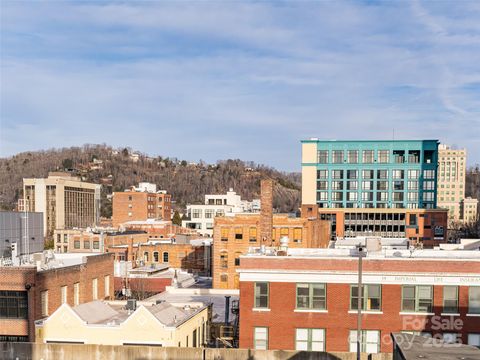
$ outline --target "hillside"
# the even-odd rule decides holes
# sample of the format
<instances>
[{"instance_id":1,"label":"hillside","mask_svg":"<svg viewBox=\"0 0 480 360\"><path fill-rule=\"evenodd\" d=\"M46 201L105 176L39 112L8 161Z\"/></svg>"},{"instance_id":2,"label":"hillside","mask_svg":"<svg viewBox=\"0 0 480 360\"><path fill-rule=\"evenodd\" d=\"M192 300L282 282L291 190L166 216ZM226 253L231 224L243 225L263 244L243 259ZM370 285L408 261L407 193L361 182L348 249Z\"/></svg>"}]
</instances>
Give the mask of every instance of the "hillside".
<instances>
[{"instance_id":1,"label":"hillside","mask_svg":"<svg viewBox=\"0 0 480 360\"><path fill-rule=\"evenodd\" d=\"M215 164L198 163L189 163L177 159L157 157L153 158L133 151L129 148L115 149L106 145L85 145L81 147L76 147L21 153L9 158L0 159L0 207L5 210L12 210L22 192L22 177L46 177L50 171L67 169L87 181L103 184L102 191L102 216L111 216L111 205L105 196L113 191L120 191L141 181L156 183L160 189L166 190L173 195L174 207L181 209L188 203L202 203L205 194L225 193L231 187L245 199L259 198L260 178L270 177L276 180L274 196L274 207L280 212L296 211L300 204L300 174L292 173L283 173L269 167L239 160L229 160L219 161Z\"/></svg>"}]
</instances>

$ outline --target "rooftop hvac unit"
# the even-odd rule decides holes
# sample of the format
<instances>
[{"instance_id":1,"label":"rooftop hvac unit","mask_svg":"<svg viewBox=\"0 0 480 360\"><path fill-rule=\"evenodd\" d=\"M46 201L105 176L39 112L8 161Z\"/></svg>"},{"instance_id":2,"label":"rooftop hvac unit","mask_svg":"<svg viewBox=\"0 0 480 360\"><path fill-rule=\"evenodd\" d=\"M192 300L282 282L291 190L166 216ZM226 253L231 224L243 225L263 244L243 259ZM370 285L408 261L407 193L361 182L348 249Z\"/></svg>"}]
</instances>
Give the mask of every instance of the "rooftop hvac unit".
<instances>
[{"instance_id":1,"label":"rooftop hvac unit","mask_svg":"<svg viewBox=\"0 0 480 360\"><path fill-rule=\"evenodd\" d=\"M136 310L137 300L135 299L129 299L127 300L126 309L128 310L136 311L134 310Z\"/></svg>"}]
</instances>

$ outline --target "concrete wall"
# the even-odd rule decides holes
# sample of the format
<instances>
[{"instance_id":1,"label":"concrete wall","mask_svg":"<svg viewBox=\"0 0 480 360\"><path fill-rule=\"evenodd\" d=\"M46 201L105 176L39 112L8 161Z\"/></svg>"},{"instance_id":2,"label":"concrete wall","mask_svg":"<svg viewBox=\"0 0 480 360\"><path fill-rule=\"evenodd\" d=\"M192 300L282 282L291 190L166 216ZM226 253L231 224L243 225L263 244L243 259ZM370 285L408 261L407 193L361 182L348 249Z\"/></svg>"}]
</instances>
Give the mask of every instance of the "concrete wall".
<instances>
[{"instance_id":1,"label":"concrete wall","mask_svg":"<svg viewBox=\"0 0 480 360\"><path fill-rule=\"evenodd\" d=\"M92 359L101 360L115 359L120 360L151 360L222 360L285 360L289 359L302 360L356 360L356 353L332 353L271 350L267 351L243 349L227 349L160 347L130 346L73 345L69 344L43 344L21 343L0 343L0 358L7 360L88 360ZM362 354L361 360L392 360L392 354Z\"/></svg>"}]
</instances>

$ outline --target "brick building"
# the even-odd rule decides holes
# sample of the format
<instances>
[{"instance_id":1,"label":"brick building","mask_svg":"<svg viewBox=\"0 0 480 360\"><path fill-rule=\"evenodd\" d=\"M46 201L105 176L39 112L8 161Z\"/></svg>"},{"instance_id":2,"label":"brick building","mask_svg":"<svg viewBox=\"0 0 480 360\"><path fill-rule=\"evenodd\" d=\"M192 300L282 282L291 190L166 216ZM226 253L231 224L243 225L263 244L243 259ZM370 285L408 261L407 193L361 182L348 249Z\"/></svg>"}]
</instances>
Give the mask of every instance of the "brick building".
<instances>
[{"instance_id":1,"label":"brick building","mask_svg":"<svg viewBox=\"0 0 480 360\"><path fill-rule=\"evenodd\" d=\"M147 266L166 265L171 268L182 269L195 273L200 273L207 275L211 275L211 239L205 239L191 238L186 237L178 240L174 239L167 239L163 240L153 239L143 242L128 241L124 244L108 245L106 251L115 254L115 260L131 262L133 268L140 266Z\"/></svg>"},{"instance_id":2,"label":"brick building","mask_svg":"<svg viewBox=\"0 0 480 360\"><path fill-rule=\"evenodd\" d=\"M288 236L292 247L304 248L309 247L327 247L329 240L329 222L315 218L303 217L297 218L282 214L273 214L272 206L273 192L273 180L263 180L261 184L261 214L242 214L226 217L215 217L213 248L213 288L238 289L238 275L236 271L239 265L239 257L248 252L249 247L257 247L262 245L271 246L279 245L280 238Z\"/></svg>"},{"instance_id":3,"label":"brick building","mask_svg":"<svg viewBox=\"0 0 480 360\"><path fill-rule=\"evenodd\" d=\"M108 247L116 245L126 245L131 239L135 243L143 243L153 236L143 231L122 231L122 232L110 230L90 230L76 229L74 230L56 230L54 233L54 249L56 253L99 253L106 252Z\"/></svg>"},{"instance_id":4,"label":"brick building","mask_svg":"<svg viewBox=\"0 0 480 360\"><path fill-rule=\"evenodd\" d=\"M148 219L156 219L171 220L171 195L162 190L156 191L156 185L141 182L138 188L133 187L123 192L113 192L112 221L114 227L117 227L126 222L136 220L144 221Z\"/></svg>"},{"instance_id":5,"label":"brick building","mask_svg":"<svg viewBox=\"0 0 480 360\"><path fill-rule=\"evenodd\" d=\"M52 314L63 302L73 306L98 299L113 299L113 257L109 254L56 254L40 253L32 256L32 265L0 267L0 341L34 341L35 331L33 322Z\"/></svg>"},{"instance_id":6,"label":"brick building","mask_svg":"<svg viewBox=\"0 0 480 360\"><path fill-rule=\"evenodd\" d=\"M286 256L278 256L273 252L266 255L254 254L240 257L240 348L333 351L356 351L356 339L358 300L358 251L349 249L289 249ZM392 351L390 332L421 333L426 336L440 337L447 341L460 341L479 346L480 320L480 251L401 250L393 249L367 253L363 260L363 268L362 335L362 351L372 353Z\"/></svg>"},{"instance_id":7,"label":"brick building","mask_svg":"<svg viewBox=\"0 0 480 360\"><path fill-rule=\"evenodd\" d=\"M376 236L391 238L408 238L412 244L420 243L425 247L431 247L447 241L448 237L447 231L448 213L447 209L397 209L319 208L315 205L302 205L302 213L306 213L310 217L318 216L321 220L329 220L331 225L330 234L332 241L337 237Z\"/></svg>"}]
</instances>

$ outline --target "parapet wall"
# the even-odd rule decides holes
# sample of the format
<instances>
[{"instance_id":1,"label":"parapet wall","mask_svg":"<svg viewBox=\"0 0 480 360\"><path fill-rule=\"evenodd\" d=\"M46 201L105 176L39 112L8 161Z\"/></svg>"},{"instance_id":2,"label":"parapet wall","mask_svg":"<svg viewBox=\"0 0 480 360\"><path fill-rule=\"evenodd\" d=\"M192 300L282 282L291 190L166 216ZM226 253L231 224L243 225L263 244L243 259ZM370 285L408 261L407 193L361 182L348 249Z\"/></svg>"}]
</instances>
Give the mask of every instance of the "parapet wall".
<instances>
[{"instance_id":1,"label":"parapet wall","mask_svg":"<svg viewBox=\"0 0 480 360\"><path fill-rule=\"evenodd\" d=\"M195 348L159 347L141 346L118 346L96 345L61 344L12 343L11 343L0 343L0 359L9 360L21 359L26 360L88 360L92 359L105 360L109 359L122 360L138 359L147 360L167 359L172 360L284 360L290 359L301 360L356 360L356 353L333 353L317 352L270 350L230 349ZM362 354L361 360L391 360L393 355L384 353L370 355Z\"/></svg>"}]
</instances>

